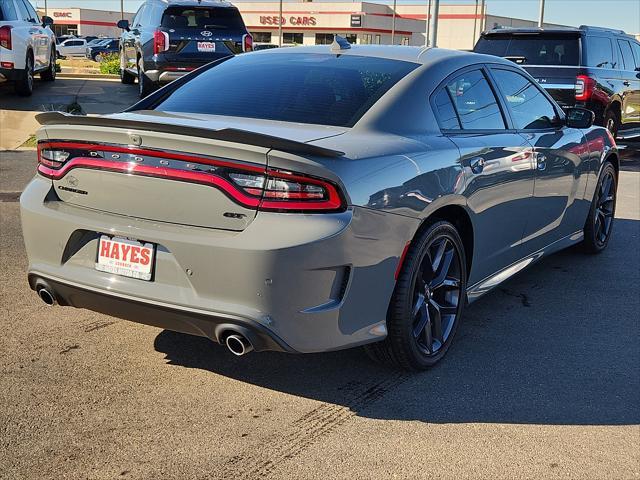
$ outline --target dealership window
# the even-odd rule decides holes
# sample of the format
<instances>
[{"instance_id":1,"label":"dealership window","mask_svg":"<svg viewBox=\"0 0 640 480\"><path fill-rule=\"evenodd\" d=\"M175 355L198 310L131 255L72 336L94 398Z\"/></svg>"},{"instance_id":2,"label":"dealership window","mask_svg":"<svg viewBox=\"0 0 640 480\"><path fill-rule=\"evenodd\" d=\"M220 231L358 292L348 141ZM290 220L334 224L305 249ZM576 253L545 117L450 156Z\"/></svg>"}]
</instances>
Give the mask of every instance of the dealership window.
<instances>
[{"instance_id":1,"label":"dealership window","mask_svg":"<svg viewBox=\"0 0 640 480\"><path fill-rule=\"evenodd\" d=\"M361 39L361 43L364 44L371 44L372 42L372 35L370 34L363 34Z\"/></svg>"},{"instance_id":2,"label":"dealership window","mask_svg":"<svg viewBox=\"0 0 640 480\"><path fill-rule=\"evenodd\" d=\"M283 33L283 43L286 44L303 44L303 33L299 33L285 32L287 33Z\"/></svg>"},{"instance_id":3,"label":"dealership window","mask_svg":"<svg viewBox=\"0 0 640 480\"><path fill-rule=\"evenodd\" d=\"M346 40L351 44L356 44L357 42L357 34L347 34L345 37Z\"/></svg>"},{"instance_id":4,"label":"dealership window","mask_svg":"<svg viewBox=\"0 0 640 480\"><path fill-rule=\"evenodd\" d=\"M334 34L316 33L315 36L315 44L318 45L323 45L330 44L333 42Z\"/></svg>"},{"instance_id":5,"label":"dealership window","mask_svg":"<svg viewBox=\"0 0 640 480\"><path fill-rule=\"evenodd\" d=\"M77 35L78 33L78 25L62 25L54 24L54 32L57 37L69 35Z\"/></svg>"},{"instance_id":6,"label":"dealership window","mask_svg":"<svg viewBox=\"0 0 640 480\"><path fill-rule=\"evenodd\" d=\"M251 34L255 43L271 43L271 40L272 36L271 32L251 32Z\"/></svg>"},{"instance_id":7,"label":"dealership window","mask_svg":"<svg viewBox=\"0 0 640 480\"><path fill-rule=\"evenodd\" d=\"M409 45L410 37L406 36L403 36L402 38L401 45Z\"/></svg>"}]
</instances>

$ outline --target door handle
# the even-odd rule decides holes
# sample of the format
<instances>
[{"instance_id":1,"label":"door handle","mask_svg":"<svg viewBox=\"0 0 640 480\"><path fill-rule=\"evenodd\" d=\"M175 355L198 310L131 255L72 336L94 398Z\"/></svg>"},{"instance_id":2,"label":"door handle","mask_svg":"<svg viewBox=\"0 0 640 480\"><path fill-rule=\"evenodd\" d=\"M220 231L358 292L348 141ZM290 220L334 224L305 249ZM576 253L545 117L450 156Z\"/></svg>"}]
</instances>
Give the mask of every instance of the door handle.
<instances>
[{"instance_id":1,"label":"door handle","mask_svg":"<svg viewBox=\"0 0 640 480\"><path fill-rule=\"evenodd\" d=\"M535 156L536 163L536 167L538 171L542 171L546 170L547 164L547 158L544 154L540 153L536 153Z\"/></svg>"},{"instance_id":2,"label":"door handle","mask_svg":"<svg viewBox=\"0 0 640 480\"><path fill-rule=\"evenodd\" d=\"M485 159L482 157L476 157L471 160L470 165L471 171L475 174L479 174L483 171L485 163Z\"/></svg>"}]
</instances>

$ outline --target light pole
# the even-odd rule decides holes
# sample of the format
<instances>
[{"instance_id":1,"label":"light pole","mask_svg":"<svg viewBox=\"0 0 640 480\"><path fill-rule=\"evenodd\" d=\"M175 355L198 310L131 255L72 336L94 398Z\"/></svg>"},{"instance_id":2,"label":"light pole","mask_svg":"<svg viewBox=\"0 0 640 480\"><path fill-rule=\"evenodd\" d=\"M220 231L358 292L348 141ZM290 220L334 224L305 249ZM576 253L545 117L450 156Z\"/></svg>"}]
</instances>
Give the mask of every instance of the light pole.
<instances>
[{"instance_id":1,"label":"light pole","mask_svg":"<svg viewBox=\"0 0 640 480\"><path fill-rule=\"evenodd\" d=\"M482 0L481 5L481 32L485 30L486 26L485 4L485 0Z\"/></svg>"},{"instance_id":2,"label":"light pole","mask_svg":"<svg viewBox=\"0 0 640 480\"><path fill-rule=\"evenodd\" d=\"M543 26L544 20L545 0L540 0L539 18L538 23L538 27L542 28Z\"/></svg>"},{"instance_id":3,"label":"light pole","mask_svg":"<svg viewBox=\"0 0 640 480\"><path fill-rule=\"evenodd\" d=\"M425 46L429 47L430 21L431 7L432 5L431 0L428 0L427 4L426 25Z\"/></svg>"},{"instance_id":4,"label":"light pole","mask_svg":"<svg viewBox=\"0 0 640 480\"><path fill-rule=\"evenodd\" d=\"M396 19L396 10L397 0L394 0L393 5L392 25L391 40L391 44L394 45L395 43L395 39Z\"/></svg>"},{"instance_id":5,"label":"light pole","mask_svg":"<svg viewBox=\"0 0 640 480\"><path fill-rule=\"evenodd\" d=\"M124 18L124 0L120 0L121 19L122 21Z\"/></svg>"},{"instance_id":6,"label":"light pole","mask_svg":"<svg viewBox=\"0 0 640 480\"><path fill-rule=\"evenodd\" d=\"M282 47L283 35L282 18L283 20L283 0L279 0L279 17L278 22L279 28L278 26L279 36L279 47Z\"/></svg>"},{"instance_id":7,"label":"light pole","mask_svg":"<svg viewBox=\"0 0 640 480\"><path fill-rule=\"evenodd\" d=\"M432 48L437 46L437 38L438 20L439 8L440 0L433 0L433 12L431 18L430 25L429 40L429 44Z\"/></svg>"}]
</instances>

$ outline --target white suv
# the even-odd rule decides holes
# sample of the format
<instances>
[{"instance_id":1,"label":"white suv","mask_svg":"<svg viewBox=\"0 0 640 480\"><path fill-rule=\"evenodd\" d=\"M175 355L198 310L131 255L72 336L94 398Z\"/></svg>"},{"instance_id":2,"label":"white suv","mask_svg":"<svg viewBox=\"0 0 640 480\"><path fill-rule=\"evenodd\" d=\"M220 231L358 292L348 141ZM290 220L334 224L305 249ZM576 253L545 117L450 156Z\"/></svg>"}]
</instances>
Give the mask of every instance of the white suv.
<instances>
[{"instance_id":1,"label":"white suv","mask_svg":"<svg viewBox=\"0 0 640 480\"><path fill-rule=\"evenodd\" d=\"M28 0L0 0L0 83L12 80L15 84L15 89L18 94L28 96L33 92L34 74L39 73L43 81L54 81L56 73L56 59L55 36L50 27L54 21L49 17L43 17L42 22Z\"/></svg>"},{"instance_id":2,"label":"white suv","mask_svg":"<svg viewBox=\"0 0 640 480\"><path fill-rule=\"evenodd\" d=\"M87 43L85 39L79 38L68 38L56 46L59 58L64 58L72 56L80 56L84 57L86 54L86 49Z\"/></svg>"}]
</instances>

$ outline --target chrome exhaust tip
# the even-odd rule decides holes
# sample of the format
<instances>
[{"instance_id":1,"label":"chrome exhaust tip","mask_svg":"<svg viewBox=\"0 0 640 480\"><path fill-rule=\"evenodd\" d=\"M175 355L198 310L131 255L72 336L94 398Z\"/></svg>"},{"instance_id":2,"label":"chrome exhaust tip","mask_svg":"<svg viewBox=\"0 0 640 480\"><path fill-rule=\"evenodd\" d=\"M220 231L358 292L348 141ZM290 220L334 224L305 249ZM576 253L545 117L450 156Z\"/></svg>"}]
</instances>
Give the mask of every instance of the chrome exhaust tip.
<instances>
[{"instance_id":1,"label":"chrome exhaust tip","mask_svg":"<svg viewBox=\"0 0 640 480\"><path fill-rule=\"evenodd\" d=\"M227 336L225 340L225 344L231 353L237 356L241 356L246 354L252 351L253 347L249 341L244 336L237 334L232 334Z\"/></svg>"},{"instance_id":2,"label":"chrome exhaust tip","mask_svg":"<svg viewBox=\"0 0 640 480\"><path fill-rule=\"evenodd\" d=\"M37 293L40 298L45 304L49 306L53 306L56 304L56 300L54 294L45 287L42 287L38 288Z\"/></svg>"}]
</instances>

